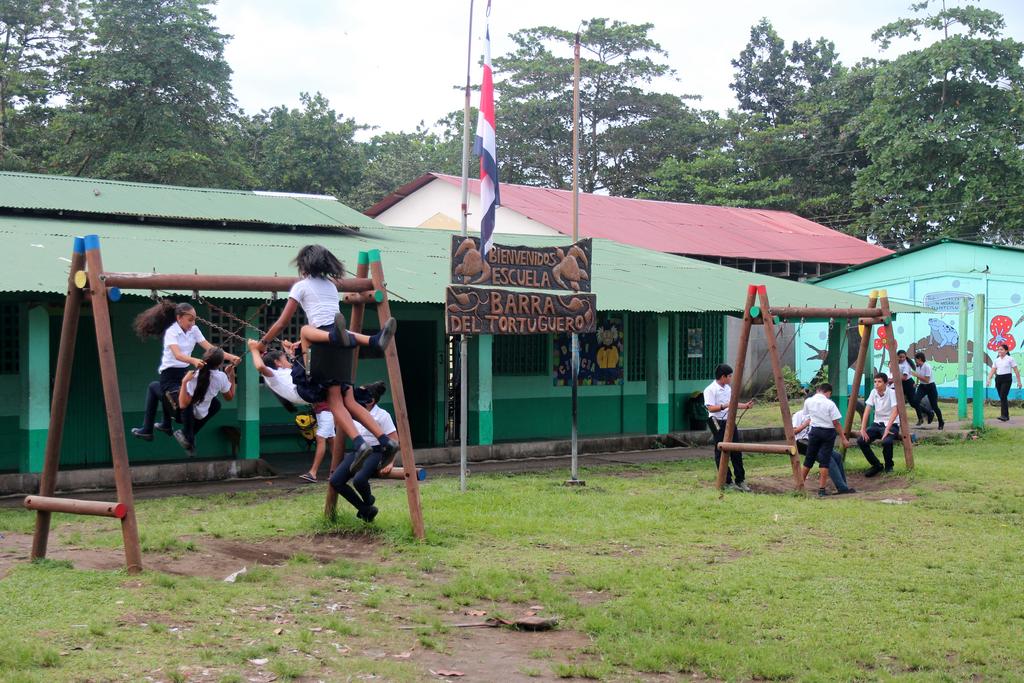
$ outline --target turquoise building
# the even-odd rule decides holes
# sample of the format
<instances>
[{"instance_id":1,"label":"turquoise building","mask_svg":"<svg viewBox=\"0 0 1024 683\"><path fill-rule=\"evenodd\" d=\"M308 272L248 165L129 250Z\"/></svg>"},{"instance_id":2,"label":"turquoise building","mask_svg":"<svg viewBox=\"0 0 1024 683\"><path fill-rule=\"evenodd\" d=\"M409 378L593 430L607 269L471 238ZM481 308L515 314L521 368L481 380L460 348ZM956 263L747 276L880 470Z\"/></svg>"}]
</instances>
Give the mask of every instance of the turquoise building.
<instances>
[{"instance_id":1,"label":"turquoise building","mask_svg":"<svg viewBox=\"0 0 1024 683\"><path fill-rule=\"evenodd\" d=\"M813 281L822 286L850 293L868 294L873 290L887 289L890 300L931 309L930 313L901 313L893 320L897 346L910 352L923 351L934 368L940 396L950 398L958 396L958 353L962 343L968 343L968 375L976 348L983 353L987 375L998 343L1007 343L1018 362L1024 365L1024 271L1024 248L984 244L954 239L942 239L831 273ZM798 331L797 371L802 381L809 382L820 369L827 351L829 323L808 321ZM871 343L873 365L876 369L885 361L877 336ZM859 332L854 328L846 331L851 358L856 352ZM967 329L961 329L959 311L963 299L969 310ZM976 316L984 315L984 337L976 340ZM978 294L985 294L984 310L977 310ZM1021 391L1013 387L1011 399L1022 399ZM994 386L987 389L988 398L996 398Z\"/></svg>"}]
</instances>

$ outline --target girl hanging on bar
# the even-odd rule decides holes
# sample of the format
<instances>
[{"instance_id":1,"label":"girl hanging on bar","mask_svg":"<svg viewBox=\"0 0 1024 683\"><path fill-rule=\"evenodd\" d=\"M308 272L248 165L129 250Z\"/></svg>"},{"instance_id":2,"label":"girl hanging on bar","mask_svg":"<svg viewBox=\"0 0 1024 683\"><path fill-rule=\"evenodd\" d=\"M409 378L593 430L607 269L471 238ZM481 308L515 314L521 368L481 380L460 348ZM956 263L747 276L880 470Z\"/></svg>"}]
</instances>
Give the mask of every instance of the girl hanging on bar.
<instances>
[{"instance_id":1,"label":"girl hanging on bar","mask_svg":"<svg viewBox=\"0 0 1024 683\"><path fill-rule=\"evenodd\" d=\"M198 371L191 370L186 373L181 382L178 397L178 405L180 406L183 429L174 431L174 437L191 458L195 456L195 438L198 431L220 411L221 403L217 397L221 392L228 401L233 399L236 386L234 365L228 365L225 372L220 369L224 362L227 354L218 347L212 347L205 353Z\"/></svg>"}]
</instances>

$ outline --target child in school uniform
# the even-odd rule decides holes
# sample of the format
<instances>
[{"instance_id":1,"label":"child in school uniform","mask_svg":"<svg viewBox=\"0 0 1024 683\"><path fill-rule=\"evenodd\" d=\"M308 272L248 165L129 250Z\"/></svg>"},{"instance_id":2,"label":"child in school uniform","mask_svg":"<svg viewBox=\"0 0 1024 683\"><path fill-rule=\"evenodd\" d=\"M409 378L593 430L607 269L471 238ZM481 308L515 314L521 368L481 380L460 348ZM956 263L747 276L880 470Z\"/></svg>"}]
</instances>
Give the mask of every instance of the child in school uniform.
<instances>
[{"instance_id":1,"label":"child in school uniform","mask_svg":"<svg viewBox=\"0 0 1024 683\"><path fill-rule=\"evenodd\" d=\"M1009 346L1004 343L999 345L997 352L997 357L994 361L986 382L991 383L994 377L997 391L1000 401L1001 414L998 419L1002 421L1009 421L1008 398L1012 383L1011 371L1016 374L1018 389L1022 388L1021 374L1018 365L1013 357L1009 355Z\"/></svg>"},{"instance_id":2,"label":"child in school uniform","mask_svg":"<svg viewBox=\"0 0 1024 683\"><path fill-rule=\"evenodd\" d=\"M865 474L866 477L873 477L882 472L892 472L894 467L893 452L894 441L900 437L900 421L897 408L897 400L894 389L888 386L888 375L880 372L874 375L874 388L867 399L857 443L871 467ZM879 439L882 443L884 466L875 456L870 444ZM874 418L869 427L869 418L872 408L874 409Z\"/></svg>"},{"instance_id":3,"label":"child in school uniform","mask_svg":"<svg viewBox=\"0 0 1024 683\"><path fill-rule=\"evenodd\" d=\"M827 496L828 469L837 435L845 447L850 446L840 421L842 416L835 404L831 399L832 387L828 382L818 386L815 394L804 401L803 410L810 422L806 455L803 465L803 476L805 480L815 462L819 464L819 497Z\"/></svg>"},{"instance_id":4,"label":"child in school uniform","mask_svg":"<svg viewBox=\"0 0 1024 683\"><path fill-rule=\"evenodd\" d=\"M848 486L843 457L838 450L833 449L828 468L828 474L839 494L849 494L856 493L856 489ZM801 409L792 415L792 420L797 448L800 455L806 456L811 422L805 411Z\"/></svg>"},{"instance_id":5,"label":"child in school uniform","mask_svg":"<svg viewBox=\"0 0 1024 683\"><path fill-rule=\"evenodd\" d=\"M357 511L357 517L368 523L372 522L378 513L369 482L375 472L385 475L393 468L394 454L387 454L370 432L360 424L358 427L364 439L374 444L373 453L356 467L356 453L349 452L330 478L330 483L336 492L347 500ZM358 401L365 406L383 433L387 434L392 440L397 440L397 430L390 414L379 407L378 403L385 390L384 381L355 388L353 393Z\"/></svg>"},{"instance_id":6,"label":"child in school uniform","mask_svg":"<svg viewBox=\"0 0 1024 683\"><path fill-rule=\"evenodd\" d=\"M926 397L931 405L931 411L927 417L928 424L932 422L933 416L937 418L939 431L944 429L944 419L938 401L937 387L934 381L934 373L923 352L917 351L914 356L917 363L917 369L911 373L918 378L918 397Z\"/></svg>"},{"instance_id":7,"label":"child in school uniform","mask_svg":"<svg viewBox=\"0 0 1024 683\"><path fill-rule=\"evenodd\" d=\"M297 308L301 307L306 316L308 325L304 326L302 333L303 342L349 346L364 344L381 349L387 348L393 337L396 325L394 319L385 320L380 332L371 336L357 334L347 330L345 318L339 309L339 298L334 280L342 276L344 269L340 261L325 247L318 245L308 245L302 248L294 261L301 278L290 290L288 300L279 318L259 342L260 351L265 351L267 343L273 340L289 322ZM357 467L371 454L372 449L359 434L353 421L353 417L365 426L392 458L398 449L397 443L382 432L368 412L353 398L352 383L338 380L327 386L327 401L334 419L335 426L354 442ZM332 462L340 461L342 454L342 439L335 439L332 450Z\"/></svg>"},{"instance_id":8,"label":"child in school uniform","mask_svg":"<svg viewBox=\"0 0 1024 683\"><path fill-rule=\"evenodd\" d=\"M207 351L215 347L205 338L196 324L196 310L189 304L163 300L138 315L134 320L133 329L141 339L158 336L163 337L163 350L158 370L159 380L149 383L147 391L143 425L131 429L131 435L146 441L152 441L154 429L170 435L172 431L172 414L166 395L176 396L187 370L191 366L203 368L203 360L191 355L197 345ZM163 404L163 422L155 424L156 412L158 404ZM240 360L236 355L225 353L224 358L235 365Z\"/></svg>"},{"instance_id":9,"label":"child in school uniform","mask_svg":"<svg viewBox=\"0 0 1024 683\"><path fill-rule=\"evenodd\" d=\"M727 364L720 364L715 370L715 380L706 387L703 393L704 403L709 415L708 426L712 433L714 446L714 460L717 470L720 464L721 452L717 446L723 441L731 396L731 378L734 370ZM727 465L726 486L745 492L751 492L750 486L745 482L745 472L742 453L733 451L729 455L732 472ZM753 404L753 400L738 404L739 408L749 409ZM738 428L733 436L735 442L741 441Z\"/></svg>"},{"instance_id":10,"label":"child in school uniform","mask_svg":"<svg viewBox=\"0 0 1024 683\"><path fill-rule=\"evenodd\" d=\"M282 342L285 351L271 350L261 355L257 340L249 340L248 346L254 366L263 378L268 387L279 397L295 405L310 404L313 408L317 423L315 435L316 445L313 461L309 471L299 476L301 480L313 483L317 482L317 473L328 448L332 447L336 433L333 416L326 401L326 388L318 385L310 380L302 364L301 347L286 341ZM295 351L299 352L297 356L292 356Z\"/></svg>"},{"instance_id":11,"label":"child in school uniform","mask_svg":"<svg viewBox=\"0 0 1024 683\"><path fill-rule=\"evenodd\" d=\"M913 373L917 366L915 362L909 358L907 352L901 349L897 351L897 358L900 375L899 381L901 381L906 404L914 408L918 419L917 424L919 426L923 424L925 414L920 405L920 397L916 389L914 379Z\"/></svg>"},{"instance_id":12,"label":"child in school uniform","mask_svg":"<svg viewBox=\"0 0 1024 683\"><path fill-rule=\"evenodd\" d=\"M204 354L202 367L195 371L187 372L180 385L178 400L181 413L183 429L174 431L174 437L192 458L195 454L195 439L198 432L219 412L221 405L217 394L223 394L225 400L232 401L235 391L235 379L234 366L229 364L225 372L220 369L225 360L225 352L214 346Z\"/></svg>"}]
</instances>

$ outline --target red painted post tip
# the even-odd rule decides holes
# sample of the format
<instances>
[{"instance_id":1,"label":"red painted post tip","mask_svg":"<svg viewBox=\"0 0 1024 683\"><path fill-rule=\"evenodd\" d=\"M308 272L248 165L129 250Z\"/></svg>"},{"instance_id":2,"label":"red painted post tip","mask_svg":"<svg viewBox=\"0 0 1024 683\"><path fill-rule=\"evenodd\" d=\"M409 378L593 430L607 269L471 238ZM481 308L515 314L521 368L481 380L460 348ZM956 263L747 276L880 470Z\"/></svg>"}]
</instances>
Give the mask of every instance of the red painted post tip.
<instances>
[{"instance_id":1,"label":"red painted post tip","mask_svg":"<svg viewBox=\"0 0 1024 683\"><path fill-rule=\"evenodd\" d=\"M757 285L756 285L750 284L752 285L748 285L748 295L752 294L756 294L757 290Z\"/></svg>"},{"instance_id":2,"label":"red painted post tip","mask_svg":"<svg viewBox=\"0 0 1024 683\"><path fill-rule=\"evenodd\" d=\"M113 512L115 517L119 519L123 519L127 513L127 506L123 503L117 503L113 508Z\"/></svg>"},{"instance_id":3,"label":"red painted post tip","mask_svg":"<svg viewBox=\"0 0 1024 683\"><path fill-rule=\"evenodd\" d=\"M762 295L767 295L766 286L767 285L758 285L757 288L758 293Z\"/></svg>"}]
</instances>

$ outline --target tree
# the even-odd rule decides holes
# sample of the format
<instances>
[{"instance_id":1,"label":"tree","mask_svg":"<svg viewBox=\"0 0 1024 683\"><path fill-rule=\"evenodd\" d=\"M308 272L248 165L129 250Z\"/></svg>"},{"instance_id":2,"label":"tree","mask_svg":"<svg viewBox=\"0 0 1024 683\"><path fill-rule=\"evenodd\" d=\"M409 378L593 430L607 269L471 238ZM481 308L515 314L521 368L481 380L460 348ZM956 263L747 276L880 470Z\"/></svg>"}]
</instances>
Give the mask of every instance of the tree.
<instances>
[{"instance_id":1,"label":"tree","mask_svg":"<svg viewBox=\"0 0 1024 683\"><path fill-rule=\"evenodd\" d=\"M73 2L66 0L0 0L0 168L22 168L31 166L31 161L18 154L19 136L23 131L30 132L40 116L39 110L20 116L19 111L30 107L38 110L60 91L57 74L63 56L67 51L79 22Z\"/></svg>"},{"instance_id":2,"label":"tree","mask_svg":"<svg viewBox=\"0 0 1024 683\"><path fill-rule=\"evenodd\" d=\"M667 55L648 35L652 24L629 24L597 17L583 23L581 33L580 138L580 186L583 191L607 190L613 194L631 196L641 191L654 169L673 149L688 142L678 137L700 128L701 116L687 107L682 97L645 91L643 87L673 72L661 59ZM509 55L495 59L500 166L503 181L562 188L570 185L572 162L572 48L575 33L546 25L514 32L511 37L517 48Z\"/></svg>"},{"instance_id":3,"label":"tree","mask_svg":"<svg viewBox=\"0 0 1024 683\"><path fill-rule=\"evenodd\" d=\"M333 109L322 94L301 93L300 99L301 108L276 107L253 116L246 124L242 137L246 148L245 154L253 169L257 184L261 189L316 194L329 194L339 198L347 195L359 183L364 165L363 154L354 139L355 132L362 127L351 118L347 119Z\"/></svg>"},{"instance_id":4,"label":"tree","mask_svg":"<svg viewBox=\"0 0 1024 683\"><path fill-rule=\"evenodd\" d=\"M942 37L929 46L902 55L878 66L870 104L856 120L861 144L870 158L870 165L857 175L854 197L863 213L853 223L855 229L888 245L902 246L945 236L975 238L996 241L1019 241L1024 235L1024 215L1020 199L1024 193L1024 43L1000 36L1005 23L998 13L968 5L927 13L928 1L914 6L919 16L900 19L879 29L873 37L885 49L893 38L908 37L920 38L924 33L942 31Z\"/></svg>"},{"instance_id":5,"label":"tree","mask_svg":"<svg viewBox=\"0 0 1024 683\"><path fill-rule=\"evenodd\" d=\"M234 102L230 88L231 70L223 56L227 36L217 31L205 0L83 0L90 37L84 52L70 61L68 106L50 122L51 133L61 143L51 147L49 164L69 174L141 181L190 185L238 186L247 183L247 169L227 146L227 129L234 121Z\"/></svg>"},{"instance_id":6,"label":"tree","mask_svg":"<svg viewBox=\"0 0 1024 683\"><path fill-rule=\"evenodd\" d=\"M436 172L456 175L461 174L461 129L458 137L447 137L443 139L438 134L427 130L420 124L414 132L383 133L375 136L364 146L365 166L359 184L343 198L346 203L361 210L368 208L400 186L428 172Z\"/></svg>"}]
</instances>

